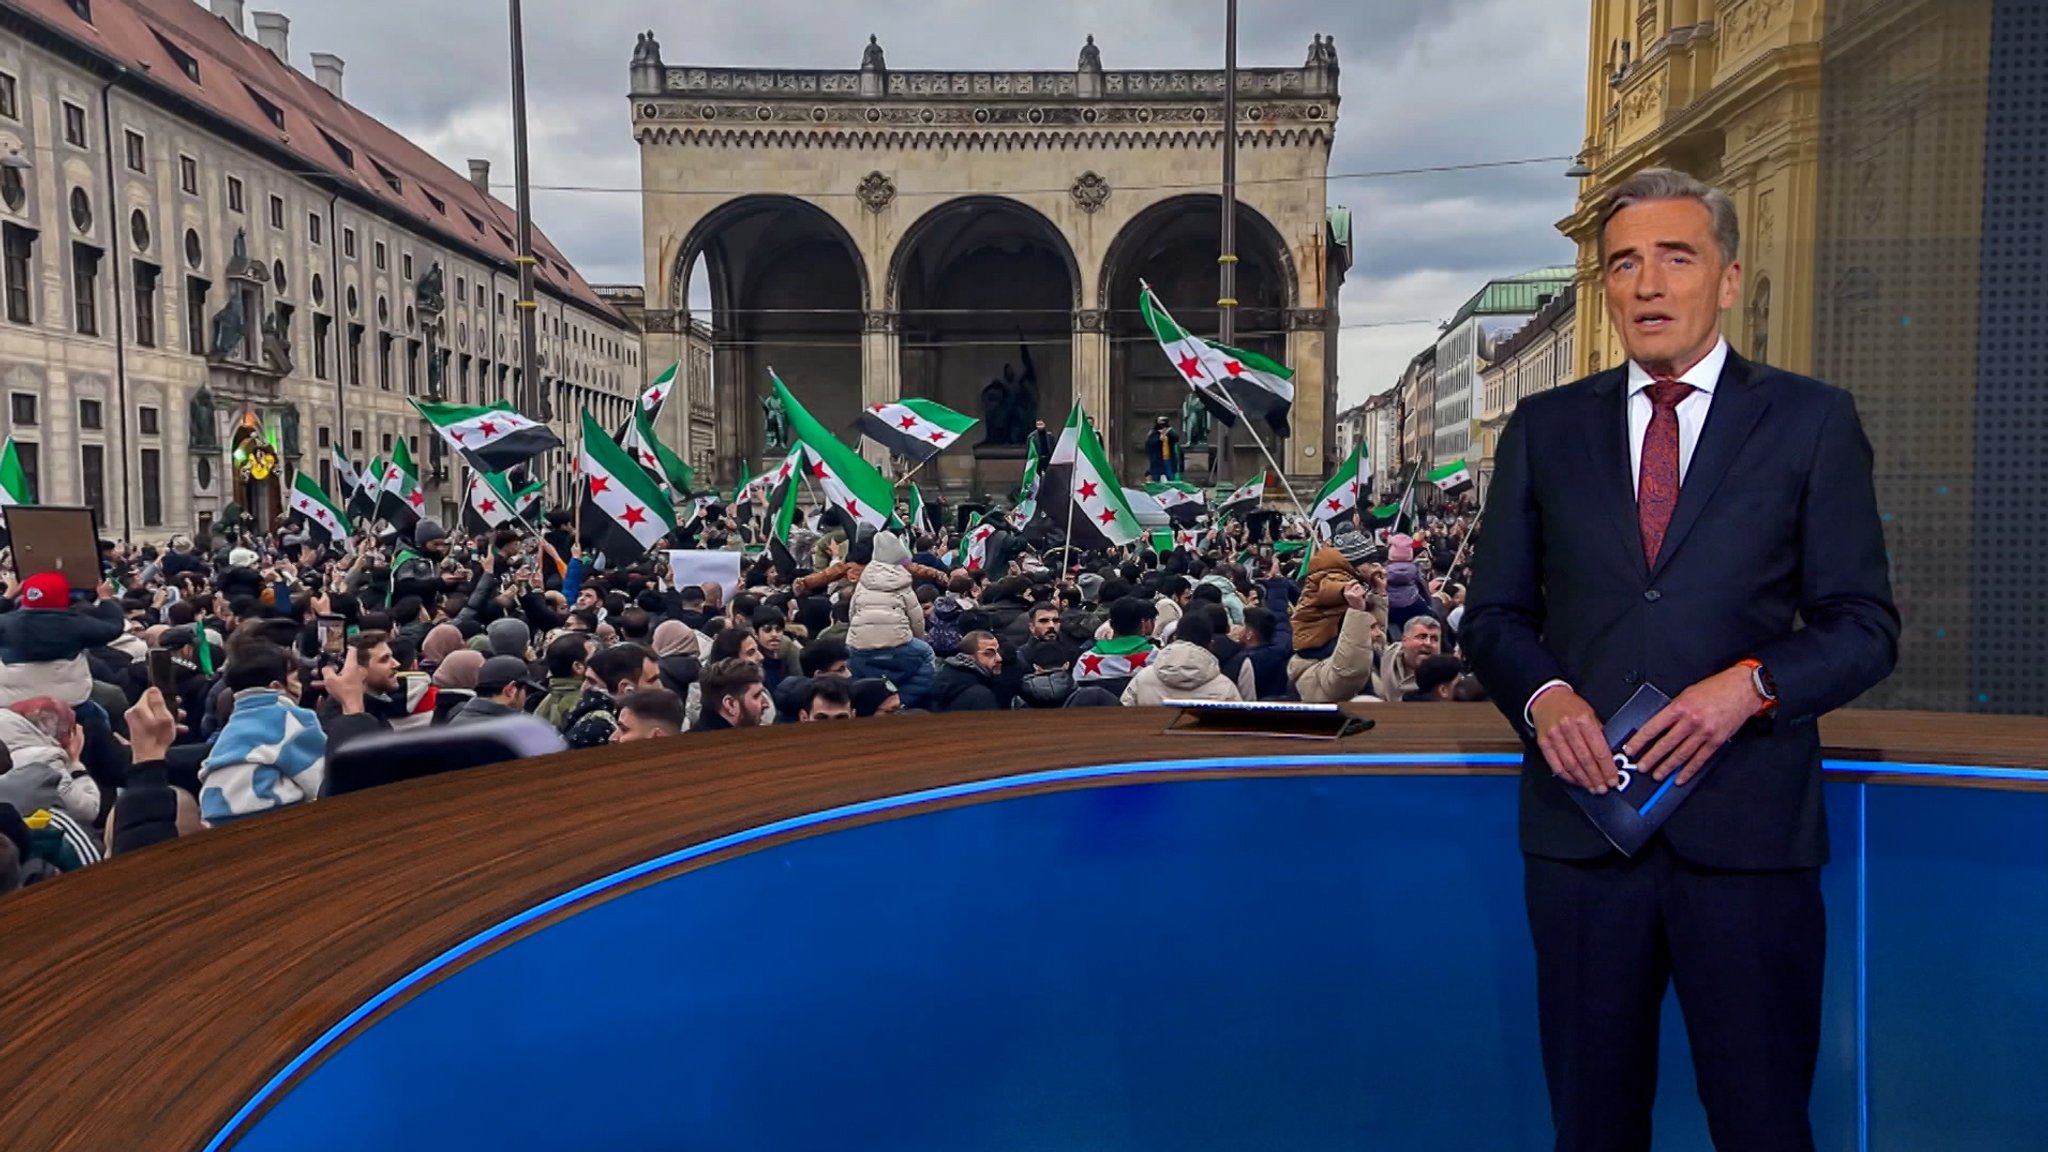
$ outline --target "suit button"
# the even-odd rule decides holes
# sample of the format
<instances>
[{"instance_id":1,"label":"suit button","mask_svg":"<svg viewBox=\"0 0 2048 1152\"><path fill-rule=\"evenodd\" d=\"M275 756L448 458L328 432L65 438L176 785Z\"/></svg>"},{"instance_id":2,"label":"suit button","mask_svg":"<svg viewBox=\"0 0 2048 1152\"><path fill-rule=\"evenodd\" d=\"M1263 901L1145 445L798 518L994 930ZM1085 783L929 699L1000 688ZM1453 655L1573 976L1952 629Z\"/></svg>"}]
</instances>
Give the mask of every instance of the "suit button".
<instances>
[{"instance_id":1,"label":"suit button","mask_svg":"<svg viewBox=\"0 0 2048 1152\"><path fill-rule=\"evenodd\" d=\"M1648 602L1655 603L1661 600L1661 591L1654 589L1650 589L1645 592L1643 598Z\"/></svg>"},{"instance_id":2,"label":"suit button","mask_svg":"<svg viewBox=\"0 0 2048 1152\"><path fill-rule=\"evenodd\" d=\"M1634 671L1631 671L1624 674L1623 678L1625 685L1633 686L1637 684L1640 676Z\"/></svg>"}]
</instances>

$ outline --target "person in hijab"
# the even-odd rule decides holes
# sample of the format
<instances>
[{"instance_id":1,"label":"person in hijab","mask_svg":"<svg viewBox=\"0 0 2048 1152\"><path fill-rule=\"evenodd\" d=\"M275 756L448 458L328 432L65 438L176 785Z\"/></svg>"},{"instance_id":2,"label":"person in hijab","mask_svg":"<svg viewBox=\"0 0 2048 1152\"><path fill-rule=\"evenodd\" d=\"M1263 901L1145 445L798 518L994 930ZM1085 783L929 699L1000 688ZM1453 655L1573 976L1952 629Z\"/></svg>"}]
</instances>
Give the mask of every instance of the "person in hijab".
<instances>
[{"instance_id":1,"label":"person in hijab","mask_svg":"<svg viewBox=\"0 0 2048 1152\"><path fill-rule=\"evenodd\" d=\"M660 674L662 686L684 698L688 698L690 686L696 682L701 668L701 641L697 632L680 620L665 620L654 628L651 646Z\"/></svg>"},{"instance_id":2,"label":"person in hijab","mask_svg":"<svg viewBox=\"0 0 2048 1152\"><path fill-rule=\"evenodd\" d=\"M476 696L479 675L486 659L483 654L465 646L458 645L441 660L434 670L432 680L437 691L433 724L445 724L466 704Z\"/></svg>"}]
</instances>

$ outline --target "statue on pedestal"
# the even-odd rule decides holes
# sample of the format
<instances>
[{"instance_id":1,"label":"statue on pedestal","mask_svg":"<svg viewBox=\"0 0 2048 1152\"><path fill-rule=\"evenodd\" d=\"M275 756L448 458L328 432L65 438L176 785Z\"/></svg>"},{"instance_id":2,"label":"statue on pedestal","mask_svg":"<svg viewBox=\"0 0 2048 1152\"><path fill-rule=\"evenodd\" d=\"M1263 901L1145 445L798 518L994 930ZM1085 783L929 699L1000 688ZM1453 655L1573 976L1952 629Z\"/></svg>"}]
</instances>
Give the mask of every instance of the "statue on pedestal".
<instances>
[{"instance_id":1,"label":"statue on pedestal","mask_svg":"<svg viewBox=\"0 0 2048 1152\"><path fill-rule=\"evenodd\" d=\"M631 61L633 65L657 64L661 63L661 48L652 29L638 35L636 45Z\"/></svg>"},{"instance_id":2,"label":"statue on pedestal","mask_svg":"<svg viewBox=\"0 0 2048 1152\"><path fill-rule=\"evenodd\" d=\"M445 302L442 265L436 260L418 283L415 292L416 311L430 316L437 316L445 310Z\"/></svg>"},{"instance_id":3,"label":"statue on pedestal","mask_svg":"<svg viewBox=\"0 0 2048 1152\"><path fill-rule=\"evenodd\" d=\"M794 438L791 423L784 405L779 396L771 392L762 398L764 451L769 454L787 453Z\"/></svg>"},{"instance_id":4,"label":"statue on pedestal","mask_svg":"<svg viewBox=\"0 0 2048 1152\"><path fill-rule=\"evenodd\" d=\"M871 34L869 44L864 48L861 64L861 71L882 71L886 69L883 49L879 44L877 35Z\"/></svg>"},{"instance_id":5,"label":"statue on pedestal","mask_svg":"<svg viewBox=\"0 0 2048 1152\"><path fill-rule=\"evenodd\" d=\"M1004 364L1001 376L987 384L981 394L985 435L979 446L1020 447L1024 445L1037 420L1038 406L1035 368L1028 345L1020 340L1021 375L1008 363Z\"/></svg>"},{"instance_id":6,"label":"statue on pedestal","mask_svg":"<svg viewBox=\"0 0 2048 1152\"><path fill-rule=\"evenodd\" d=\"M289 336L283 327L281 318L273 312L262 324L261 352L264 364L271 370L281 375L288 375L293 371L294 364Z\"/></svg>"},{"instance_id":7,"label":"statue on pedestal","mask_svg":"<svg viewBox=\"0 0 2048 1152\"><path fill-rule=\"evenodd\" d=\"M238 356L242 351L247 329L247 319L244 310L242 293L230 283L227 304L214 315L211 324L210 356L215 359L228 359Z\"/></svg>"},{"instance_id":8,"label":"statue on pedestal","mask_svg":"<svg viewBox=\"0 0 2048 1152\"><path fill-rule=\"evenodd\" d=\"M1191 389L1181 408L1183 444L1188 447L1206 446L1211 442L1212 417L1209 409L1197 392Z\"/></svg>"},{"instance_id":9,"label":"statue on pedestal","mask_svg":"<svg viewBox=\"0 0 2048 1152\"><path fill-rule=\"evenodd\" d=\"M1079 56L1078 69L1085 71L1100 71L1102 67L1101 53L1095 42L1093 35L1089 34Z\"/></svg>"},{"instance_id":10,"label":"statue on pedestal","mask_svg":"<svg viewBox=\"0 0 2048 1152\"><path fill-rule=\"evenodd\" d=\"M188 405L189 447L197 452L218 451L219 444L215 420L215 407L213 397L208 389L202 386L193 393Z\"/></svg>"}]
</instances>

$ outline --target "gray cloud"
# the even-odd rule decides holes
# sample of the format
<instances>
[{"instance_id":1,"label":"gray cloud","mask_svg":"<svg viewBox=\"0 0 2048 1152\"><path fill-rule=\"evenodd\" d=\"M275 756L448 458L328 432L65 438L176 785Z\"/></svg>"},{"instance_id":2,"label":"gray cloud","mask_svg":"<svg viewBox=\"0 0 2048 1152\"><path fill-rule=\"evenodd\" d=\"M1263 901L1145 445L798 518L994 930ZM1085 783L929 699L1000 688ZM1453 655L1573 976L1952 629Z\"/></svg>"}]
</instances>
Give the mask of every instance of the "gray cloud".
<instances>
[{"instance_id":1,"label":"gray cloud","mask_svg":"<svg viewBox=\"0 0 2048 1152\"><path fill-rule=\"evenodd\" d=\"M762 0L681 8L653 0L526 0L528 78L535 182L630 189L640 176L626 105L627 62L638 30L655 28L668 61L725 65L854 66L870 31L879 35L893 67L1067 67L1090 32L1110 67L1214 66L1221 63L1222 6L1177 0L1042 0L1027 9L991 0L931 0L918 6L872 0ZM1573 153L1582 139L1587 14L1582 0L1246 0L1239 55L1245 66L1298 65L1313 32L1334 34L1345 66L1342 116L1330 170L1345 174ZM1553 224L1570 211L1573 187L1556 163L1517 168L1332 181L1330 198L1353 209L1356 264L1341 299L1347 325L1447 317L1490 276L1571 260ZM508 43L503 0L355 0L348 4L277 4L292 16L296 63L315 50L346 57L350 98L461 171L467 156L489 157L502 180L511 178ZM538 223L593 282L638 282L644 275L637 194L542 191L534 196ZM1434 337L1425 327L1353 327L1339 340L1342 398L1352 404L1392 384L1408 358Z\"/></svg>"}]
</instances>

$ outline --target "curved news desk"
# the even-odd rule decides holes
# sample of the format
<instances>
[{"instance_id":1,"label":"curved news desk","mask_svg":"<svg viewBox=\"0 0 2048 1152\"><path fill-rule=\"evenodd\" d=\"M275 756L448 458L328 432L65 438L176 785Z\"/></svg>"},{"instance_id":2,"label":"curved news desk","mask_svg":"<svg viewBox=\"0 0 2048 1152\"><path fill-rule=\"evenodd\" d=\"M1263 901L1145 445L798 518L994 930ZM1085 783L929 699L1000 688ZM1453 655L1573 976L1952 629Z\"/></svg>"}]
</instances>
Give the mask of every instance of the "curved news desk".
<instances>
[{"instance_id":1,"label":"curved news desk","mask_svg":"<svg viewBox=\"0 0 2048 1152\"><path fill-rule=\"evenodd\" d=\"M1166 713L1104 710L789 727L500 766L337 799L121 858L0 902L0 1126L11 1150L623 1149L1538 1149L1548 1146L1515 835L1514 741L1491 710L1449 705L1382 709L1378 730L1339 744L1162 734ZM2048 723L1959 716L1853 713L1830 720L1829 1008L1814 1114L1824 1149L2002 1150L2048 1146L2048 894ZM1664 1040L1659 1149L1707 1148L1675 1010Z\"/></svg>"}]
</instances>

